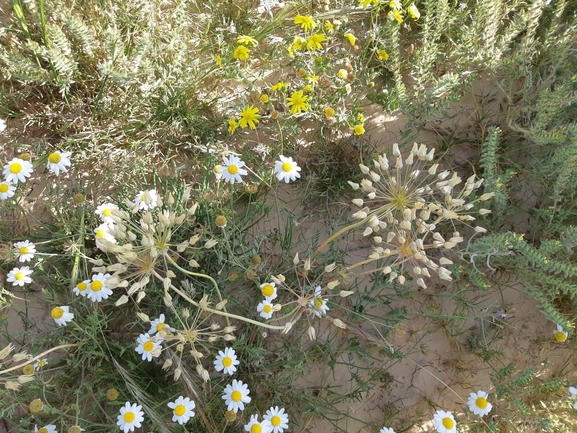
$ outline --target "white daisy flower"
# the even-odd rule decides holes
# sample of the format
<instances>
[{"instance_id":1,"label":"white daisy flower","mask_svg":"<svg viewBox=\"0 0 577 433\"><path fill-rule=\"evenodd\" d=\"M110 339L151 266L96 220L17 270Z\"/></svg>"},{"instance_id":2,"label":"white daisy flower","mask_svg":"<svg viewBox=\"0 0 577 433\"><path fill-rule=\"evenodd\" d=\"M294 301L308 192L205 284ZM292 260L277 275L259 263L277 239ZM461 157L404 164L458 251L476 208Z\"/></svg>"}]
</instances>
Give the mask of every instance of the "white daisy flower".
<instances>
[{"instance_id":1,"label":"white daisy flower","mask_svg":"<svg viewBox=\"0 0 577 433\"><path fill-rule=\"evenodd\" d=\"M232 184L236 182L242 183L243 181L241 176L247 175L248 171L242 168L246 164L233 154L229 157L223 157L223 165L219 167L222 171L221 175L224 180Z\"/></svg>"},{"instance_id":2,"label":"white daisy flower","mask_svg":"<svg viewBox=\"0 0 577 433\"><path fill-rule=\"evenodd\" d=\"M557 325L556 331L553 331L555 340L558 342L565 342L568 336L568 332L564 330L562 326L558 324Z\"/></svg>"},{"instance_id":3,"label":"white daisy flower","mask_svg":"<svg viewBox=\"0 0 577 433\"><path fill-rule=\"evenodd\" d=\"M152 190L141 191L136 195L135 199L135 203L139 205L139 210L147 210L152 209L156 207L158 202L158 195L156 190L152 189Z\"/></svg>"},{"instance_id":4,"label":"white daisy flower","mask_svg":"<svg viewBox=\"0 0 577 433\"><path fill-rule=\"evenodd\" d=\"M570 394L570 398L573 402L574 401L573 407L576 409L577 409L577 388L570 386L568 389Z\"/></svg>"},{"instance_id":5,"label":"white daisy flower","mask_svg":"<svg viewBox=\"0 0 577 433\"><path fill-rule=\"evenodd\" d=\"M67 167L72 166L69 157L71 156L71 152L64 152L56 151L49 154L48 159L47 167L53 171L57 176L59 175L61 170L63 173L67 172Z\"/></svg>"},{"instance_id":6,"label":"white daisy flower","mask_svg":"<svg viewBox=\"0 0 577 433\"><path fill-rule=\"evenodd\" d=\"M111 225L115 224L113 217L113 211L117 211L119 209L118 206L112 203L106 203L98 206L95 211L95 214L99 216L102 220L104 224Z\"/></svg>"},{"instance_id":7,"label":"white daisy flower","mask_svg":"<svg viewBox=\"0 0 577 433\"><path fill-rule=\"evenodd\" d=\"M264 420L261 422L258 421L258 415L251 415L249 423L244 426L245 431L252 433L258 432L259 433L271 433L273 429L271 424L269 420Z\"/></svg>"},{"instance_id":8,"label":"white daisy flower","mask_svg":"<svg viewBox=\"0 0 577 433\"><path fill-rule=\"evenodd\" d=\"M104 241L114 244L118 243L117 242L113 235L109 232L110 228L109 224L104 223L100 225L95 229L94 228L95 238L98 247L98 243Z\"/></svg>"},{"instance_id":9,"label":"white daisy flower","mask_svg":"<svg viewBox=\"0 0 577 433\"><path fill-rule=\"evenodd\" d=\"M86 297L88 293L87 289L91 283L91 280L85 280L80 282L72 289L74 294L77 296L82 296Z\"/></svg>"},{"instance_id":10,"label":"white daisy flower","mask_svg":"<svg viewBox=\"0 0 577 433\"><path fill-rule=\"evenodd\" d=\"M224 374L233 375L237 368L236 366L240 364L240 362L237 358L234 349L230 348L225 348L224 352L220 350L214 362L215 369L219 372L224 370Z\"/></svg>"},{"instance_id":11,"label":"white daisy flower","mask_svg":"<svg viewBox=\"0 0 577 433\"><path fill-rule=\"evenodd\" d=\"M492 404L487 401L488 394L483 391L479 391L476 393L471 393L468 400L468 404L469 408L474 414L482 417L486 415L490 412L492 408Z\"/></svg>"},{"instance_id":12,"label":"white daisy flower","mask_svg":"<svg viewBox=\"0 0 577 433\"><path fill-rule=\"evenodd\" d=\"M277 298L277 291L276 284L273 282L268 283L268 282L260 285L261 292L264 297L268 300L271 301Z\"/></svg>"},{"instance_id":13,"label":"white daisy flower","mask_svg":"<svg viewBox=\"0 0 577 433\"><path fill-rule=\"evenodd\" d=\"M28 161L23 160L19 158L14 158L7 163L4 167L3 173L6 181L16 184L19 182L25 183L27 179L26 178L31 176L33 169L32 164Z\"/></svg>"},{"instance_id":14,"label":"white daisy flower","mask_svg":"<svg viewBox=\"0 0 577 433\"><path fill-rule=\"evenodd\" d=\"M32 282L32 280L30 277L33 271L27 266L24 266L20 268L15 267L8 273L6 282L12 282L14 286L24 286L24 284L28 284Z\"/></svg>"},{"instance_id":15,"label":"white daisy flower","mask_svg":"<svg viewBox=\"0 0 577 433\"><path fill-rule=\"evenodd\" d=\"M288 428L288 424L289 420L287 412L286 414L284 408L279 409L278 406L269 408L263 417L266 420L270 421L272 428L272 433L281 433Z\"/></svg>"},{"instance_id":16,"label":"white daisy flower","mask_svg":"<svg viewBox=\"0 0 577 433\"><path fill-rule=\"evenodd\" d=\"M138 345L135 350L138 353L142 355L142 360L152 361L152 357L158 357L162 351L161 345L157 338L149 335L150 334L141 334L137 340Z\"/></svg>"},{"instance_id":17,"label":"white daisy flower","mask_svg":"<svg viewBox=\"0 0 577 433\"><path fill-rule=\"evenodd\" d=\"M225 389L222 398L227 406L227 410L236 413L240 410L244 410L244 403L250 403L251 399L249 396L250 391L247 385L240 381L233 379L232 384L228 384Z\"/></svg>"},{"instance_id":18,"label":"white daisy flower","mask_svg":"<svg viewBox=\"0 0 577 433\"><path fill-rule=\"evenodd\" d=\"M89 285L89 289L86 293L86 297L94 302L100 302L108 298L113 293L111 289L106 285L106 281L112 276L107 273L105 274L99 273L96 275L92 275L92 280Z\"/></svg>"},{"instance_id":19,"label":"white daisy flower","mask_svg":"<svg viewBox=\"0 0 577 433\"><path fill-rule=\"evenodd\" d=\"M0 199L5 200L14 196L16 188L11 182L5 181L1 181L0 184Z\"/></svg>"},{"instance_id":20,"label":"white daisy flower","mask_svg":"<svg viewBox=\"0 0 577 433\"><path fill-rule=\"evenodd\" d=\"M171 331L173 330L170 326L166 325L165 320L165 316L164 314L160 314L160 316L156 319L151 322L151 327L149 331L148 330L148 334L153 335L157 333L158 332L159 333L165 328Z\"/></svg>"},{"instance_id":21,"label":"white daisy flower","mask_svg":"<svg viewBox=\"0 0 577 433\"><path fill-rule=\"evenodd\" d=\"M297 164L291 157L285 157L282 155L279 156L280 161L275 161L275 170L276 176L279 181L284 181L289 184L289 181L293 181L301 177L299 172L301 169Z\"/></svg>"},{"instance_id":22,"label":"white daisy flower","mask_svg":"<svg viewBox=\"0 0 577 433\"><path fill-rule=\"evenodd\" d=\"M314 298L309 301L309 305L311 309L317 317L322 317L320 316L325 315L329 308L327 304L328 299L322 299L321 287L318 285L315 289Z\"/></svg>"},{"instance_id":23,"label":"white daisy flower","mask_svg":"<svg viewBox=\"0 0 577 433\"><path fill-rule=\"evenodd\" d=\"M267 299L265 299L257 305L257 311L261 317L265 319L269 319L272 318L274 312L273 305L271 301Z\"/></svg>"},{"instance_id":24,"label":"white daisy flower","mask_svg":"<svg viewBox=\"0 0 577 433\"><path fill-rule=\"evenodd\" d=\"M456 422L452 413L443 411L439 409L434 415L434 426L439 433L456 433Z\"/></svg>"},{"instance_id":25,"label":"white daisy flower","mask_svg":"<svg viewBox=\"0 0 577 433\"><path fill-rule=\"evenodd\" d=\"M173 402L168 403L168 407L173 410L173 416L172 421L177 422L182 425L187 423L189 419L195 416L194 407L195 409L195 402L191 400L187 397L180 396Z\"/></svg>"},{"instance_id":26,"label":"white daisy flower","mask_svg":"<svg viewBox=\"0 0 577 433\"><path fill-rule=\"evenodd\" d=\"M48 364L48 358L43 358L45 359L40 359L34 363L34 367L36 371L39 371Z\"/></svg>"},{"instance_id":27,"label":"white daisy flower","mask_svg":"<svg viewBox=\"0 0 577 433\"><path fill-rule=\"evenodd\" d=\"M24 262L32 260L36 251L35 245L28 240L23 241L14 243L15 250L14 253L15 257L21 262Z\"/></svg>"},{"instance_id":28,"label":"white daisy flower","mask_svg":"<svg viewBox=\"0 0 577 433\"><path fill-rule=\"evenodd\" d=\"M126 402L124 406L120 410L120 414L118 415L118 419L117 424L124 433L127 433L141 427L141 424L144 419L144 413L142 410L142 406L135 403Z\"/></svg>"},{"instance_id":29,"label":"white daisy flower","mask_svg":"<svg viewBox=\"0 0 577 433\"><path fill-rule=\"evenodd\" d=\"M38 428L36 424L34 429L35 433L57 433L57 430L55 425L49 424L51 425L47 425L39 429Z\"/></svg>"},{"instance_id":30,"label":"white daisy flower","mask_svg":"<svg viewBox=\"0 0 577 433\"><path fill-rule=\"evenodd\" d=\"M0 132L3 132L6 128L6 121L4 119L0 119Z\"/></svg>"},{"instance_id":31,"label":"white daisy flower","mask_svg":"<svg viewBox=\"0 0 577 433\"><path fill-rule=\"evenodd\" d=\"M61 307L56 307L52 309L51 313L51 317L54 319L55 323L59 326L66 326L68 322L72 321L75 315L69 311L70 306L59 306Z\"/></svg>"},{"instance_id":32,"label":"white daisy flower","mask_svg":"<svg viewBox=\"0 0 577 433\"><path fill-rule=\"evenodd\" d=\"M381 433L395 433L395 431L391 428L384 427L378 432Z\"/></svg>"}]
</instances>

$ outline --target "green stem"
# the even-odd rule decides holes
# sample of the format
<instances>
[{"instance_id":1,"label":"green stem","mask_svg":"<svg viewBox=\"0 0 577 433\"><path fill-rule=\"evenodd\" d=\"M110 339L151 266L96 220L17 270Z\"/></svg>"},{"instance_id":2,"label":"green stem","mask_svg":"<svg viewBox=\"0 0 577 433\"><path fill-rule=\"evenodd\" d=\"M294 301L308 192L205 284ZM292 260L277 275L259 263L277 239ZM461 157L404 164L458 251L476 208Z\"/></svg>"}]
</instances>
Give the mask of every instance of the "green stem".
<instances>
[{"instance_id":1,"label":"green stem","mask_svg":"<svg viewBox=\"0 0 577 433\"><path fill-rule=\"evenodd\" d=\"M315 258L318 253L327 246L327 244L331 242L335 239L342 234L367 222L372 216L372 213L363 219L340 230L336 233L331 236L322 243L315 251L311 257L311 262Z\"/></svg>"}]
</instances>

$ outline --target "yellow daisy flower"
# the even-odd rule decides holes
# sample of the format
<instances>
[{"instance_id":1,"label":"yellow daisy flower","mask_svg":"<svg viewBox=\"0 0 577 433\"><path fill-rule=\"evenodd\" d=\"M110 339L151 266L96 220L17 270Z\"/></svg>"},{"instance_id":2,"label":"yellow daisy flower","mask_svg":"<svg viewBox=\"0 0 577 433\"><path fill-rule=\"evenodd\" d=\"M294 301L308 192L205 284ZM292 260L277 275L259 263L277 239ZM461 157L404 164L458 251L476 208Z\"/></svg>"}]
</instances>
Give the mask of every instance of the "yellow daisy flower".
<instances>
[{"instance_id":1,"label":"yellow daisy flower","mask_svg":"<svg viewBox=\"0 0 577 433\"><path fill-rule=\"evenodd\" d=\"M316 25L317 25L315 21L312 17L308 16L297 15L294 19L294 24L299 25L300 25L303 30L308 31L316 27Z\"/></svg>"},{"instance_id":2,"label":"yellow daisy flower","mask_svg":"<svg viewBox=\"0 0 577 433\"><path fill-rule=\"evenodd\" d=\"M253 106L254 105L249 105L241 110L239 122L240 126L244 129L248 125L250 129L256 129L256 125L259 121L258 119L260 118L259 109Z\"/></svg>"},{"instance_id":3,"label":"yellow daisy flower","mask_svg":"<svg viewBox=\"0 0 577 433\"><path fill-rule=\"evenodd\" d=\"M307 48L311 51L315 51L318 49L322 51L323 47L321 43L326 41L327 39L325 35L323 34L312 34L307 40Z\"/></svg>"},{"instance_id":4,"label":"yellow daisy flower","mask_svg":"<svg viewBox=\"0 0 577 433\"><path fill-rule=\"evenodd\" d=\"M250 51L249 49L242 45L239 45L235 50L233 54L233 57L238 60L248 60Z\"/></svg>"},{"instance_id":5,"label":"yellow daisy flower","mask_svg":"<svg viewBox=\"0 0 577 433\"><path fill-rule=\"evenodd\" d=\"M303 91L294 91L291 97L287 98L287 104L290 108L290 113L295 114L303 112L307 112L310 108L310 105L306 102L308 97L303 95Z\"/></svg>"}]
</instances>

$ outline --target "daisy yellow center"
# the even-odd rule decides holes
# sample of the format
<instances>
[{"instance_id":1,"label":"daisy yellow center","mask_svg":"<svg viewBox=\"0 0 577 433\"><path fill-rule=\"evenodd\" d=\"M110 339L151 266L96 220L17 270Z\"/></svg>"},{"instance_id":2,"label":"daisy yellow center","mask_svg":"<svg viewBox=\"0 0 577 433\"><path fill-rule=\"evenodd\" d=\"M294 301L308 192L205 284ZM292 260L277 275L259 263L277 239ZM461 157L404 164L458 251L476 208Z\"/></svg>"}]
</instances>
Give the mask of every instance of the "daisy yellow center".
<instances>
[{"instance_id":1,"label":"daisy yellow center","mask_svg":"<svg viewBox=\"0 0 577 433\"><path fill-rule=\"evenodd\" d=\"M38 360L38 365L39 367L43 367L45 365L45 361L41 360L39 362Z\"/></svg>"},{"instance_id":2,"label":"daisy yellow center","mask_svg":"<svg viewBox=\"0 0 577 433\"><path fill-rule=\"evenodd\" d=\"M15 275L15 279L19 281L23 280L25 278L25 274L22 272L17 272Z\"/></svg>"},{"instance_id":3,"label":"daisy yellow center","mask_svg":"<svg viewBox=\"0 0 577 433\"><path fill-rule=\"evenodd\" d=\"M127 412L123 415L123 419L125 423L132 423L135 419L135 414L132 412Z\"/></svg>"},{"instance_id":4,"label":"daisy yellow center","mask_svg":"<svg viewBox=\"0 0 577 433\"><path fill-rule=\"evenodd\" d=\"M64 314L64 310L62 308L58 307L57 307L52 310L51 315L53 319L60 319L62 318Z\"/></svg>"},{"instance_id":5,"label":"daisy yellow center","mask_svg":"<svg viewBox=\"0 0 577 433\"><path fill-rule=\"evenodd\" d=\"M228 166L227 169L230 174L234 175L239 171L238 166L232 164Z\"/></svg>"},{"instance_id":6,"label":"daisy yellow center","mask_svg":"<svg viewBox=\"0 0 577 433\"><path fill-rule=\"evenodd\" d=\"M103 210L103 213L102 211L103 216L107 217L111 215L111 209L107 208Z\"/></svg>"},{"instance_id":7,"label":"daisy yellow center","mask_svg":"<svg viewBox=\"0 0 577 433\"><path fill-rule=\"evenodd\" d=\"M271 284L267 284L263 286L262 290L262 294L266 297L272 296L274 293L274 288Z\"/></svg>"},{"instance_id":8,"label":"daisy yellow center","mask_svg":"<svg viewBox=\"0 0 577 433\"><path fill-rule=\"evenodd\" d=\"M79 291L83 291L87 289L87 284L84 282L80 282L79 284L78 282L77 288Z\"/></svg>"},{"instance_id":9,"label":"daisy yellow center","mask_svg":"<svg viewBox=\"0 0 577 433\"><path fill-rule=\"evenodd\" d=\"M487 403L488 404L486 399L482 397L478 397L475 402L475 404L478 408L483 409L484 409L487 407Z\"/></svg>"},{"instance_id":10,"label":"daisy yellow center","mask_svg":"<svg viewBox=\"0 0 577 433\"><path fill-rule=\"evenodd\" d=\"M26 246L22 246L18 248L20 254L24 255L24 254L28 253L28 248Z\"/></svg>"},{"instance_id":11,"label":"daisy yellow center","mask_svg":"<svg viewBox=\"0 0 577 433\"><path fill-rule=\"evenodd\" d=\"M565 333L560 331L558 331L555 333L555 337L556 341L560 342L564 342L565 341L567 337Z\"/></svg>"},{"instance_id":12,"label":"daisy yellow center","mask_svg":"<svg viewBox=\"0 0 577 433\"><path fill-rule=\"evenodd\" d=\"M447 429L453 429L455 424L453 420L451 418L447 417L444 417L442 421L443 426Z\"/></svg>"},{"instance_id":13,"label":"daisy yellow center","mask_svg":"<svg viewBox=\"0 0 577 433\"><path fill-rule=\"evenodd\" d=\"M48 433L48 430L45 428L43 427L39 429L37 433Z\"/></svg>"},{"instance_id":14,"label":"daisy yellow center","mask_svg":"<svg viewBox=\"0 0 577 433\"><path fill-rule=\"evenodd\" d=\"M324 302L322 298L315 298L314 303L317 308L321 308L323 306Z\"/></svg>"},{"instance_id":15,"label":"daisy yellow center","mask_svg":"<svg viewBox=\"0 0 577 433\"><path fill-rule=\"evenodd\" d=\"M223 357L222 363L224 367L230 367L232 365L233 361L231 357L225 357L224 359Z\"/></svg>"},{"instance_id":16,"label":"daisy yellow center","mask_svg":"<svg viewBox=\"0 0 577 433\"><path fill-rule=\"evenodd\" d=\"M140 197L142 201L145 201L146 197L145 194L142 194Z\"/></svg>"},{"instance_id":17,"label":"daisy yellow center","mask_svg":"<svg viewBox=\"0 0 577 433\"><path fill-rule=\"evenodd\" d=\"M269 305L264 305L263 308L263 312L267 313L267 314L271 312L272 311L272 307Z\"/></svg>"},{"instance_id":18,"label":"daisy yellow center","mask_svg":"<svg viewBox=\"0 0 577 433\"><path fill-rule=\"evenodd\" d=\"M260 424L254 424L251 428L250 433L260 433L262 432L262 428Z\"/></svg>"},{"instance_id":19,"label":"daisy yellow center","mask_svg":"<svg viewBox=\"0 0 577 433\"><path fill-rule=\"evenodd\" d=\"M4 193L8 192L9 188L8 184L4 183L0 184L0 193Z\"/></svg>"},{"instance_id":20,"label":"daisy yellow center","mask_svg":"<svg viewBox=\"0 0 577 433\"><path fill-rule=\"evenodd\" d=\"M90 283L90 287L92 291L96 292L100 291L103 287L103 283L99 280L95 280Z\"/></svg>"},{"instance_id":21,"label":"daisy yellow center","mask_svg":"<svg viewBox=\"0 0 577 433\"><path fill-rule=\"evenodd\" d=\"M143 344L143 349L147 352L148 352L152 351L154 347L154 343L150 341L148 341Z\"/></svg>"},{"instance_id":22,"label":"daisy yellow center","mask_svg":"<svg viewBox=\"0 0 577 433\"><path fill-rule=\"evenodd\" d=\"M105 238L106 233L105 232L103 229L97 229L96 232L96 236L100 238Z\"/></svg>"},{"instance_id":23,"label":"daisy yellow center","mask_svg":"<svg viewBox=\"0 0 577 433\"><path fill-rule=\"evenodd\" d=\"M231 398L233 402L238 402L241 400L242 396L241 392L237 390L236 390L231 393Z\"/></svg>"},{"instance_id":24,"label":"daisy yellow center","mask_svg":"<svg viewBox=\"0 0 577 433\"><path fill-rule=\"evenodd\" d=\"M288 162L284 162L282 165L282 170L285 172L290 172L292 168L292 165Z\"/></svg>"},{"instance_id":25,"label":"daisy yellow center","mask_svg":"<svg viewBox=\"0 0 577 433\"><path fill-rule=\"evenodd\" d=\"M159 332L165 327L165 323L163 322L156 324L156 328L157 332Z\"/></svg>"},{"instance_id":26,"label":"daisy yellow center","mask_svg":"<svg viewBox=\"0 0 577 433\"><path fill-rule=\"evenodd\" d=\"M174 409L174 413L176 416L180 416L184 415L186 411L186 407L183 405L177 405Z\"/></svg>"},{"instance_id":27,"label":"daisy yellow center","mask_svg":"<svg viewBox=\"0 0 577 433\"><path fill-rule=\"evenodd\" d=\"M16 162L13 163L9 165L9 171L13 174L19 174L22 169L22 165Z\"/></svg>"},{"instance_id":28,"label":"daisy yellow center","mask_svg":"<svg viewBox=\"0 0 577 433\"><path fill-rule=\"evenodd\" d=\"M55 164L59 163L60 162L62 158L60 154L56 153L51 153L48 158L49 162Z\"/></svg>"},{"instance_id":29,"label":"daisy yellow center","mask_svg":"<svg viewBox=\"0 0 577 433\"><path fill-rule=\"evenodd\" d=\"M278 415L274 415L270 420L270 421L274 428L275 427L279 426L281 423L281 419Z\"/></svg>"}]
</instances>

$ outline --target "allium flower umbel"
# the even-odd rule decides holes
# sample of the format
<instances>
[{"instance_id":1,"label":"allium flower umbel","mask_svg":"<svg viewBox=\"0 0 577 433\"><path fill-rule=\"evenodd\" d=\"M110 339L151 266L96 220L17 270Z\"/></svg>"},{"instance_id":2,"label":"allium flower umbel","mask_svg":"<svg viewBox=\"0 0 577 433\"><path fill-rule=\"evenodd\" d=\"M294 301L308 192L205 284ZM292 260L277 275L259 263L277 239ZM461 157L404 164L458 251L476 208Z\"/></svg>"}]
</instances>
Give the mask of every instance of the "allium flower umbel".
<instances>
[{"instance_id":1,"label":"allium flower umbel","mask_svg":"<svg viewBox=\"0 0 577 433\"><path fill-rule=\"evenodd\" d=\"M467 199L482 183L484 179L478 179L473 175L462 184L462 180L457 174L446 171L437 173L440 164L430 164L434 156L434 149L428 150L425 145L415 145L404 159L399 149L398 144L394 144L391 161L386 155L381 155L373 162L374 170L362 164L359 167L365 176L360 185L349 181L354 190L364 191L366 197L354 199L352 203L362 209L353 214L353 218L361 220L360 224L366 224L364 236L372 235L376 246L367 260L356 264L351 267L363 265L382 259L387 259L388 263L383 267L375 269L391 275L390 282L396 279L400 284L404 283L406 273L410 274L421 287L426 288L424 277L429 277L432 271L442 279L451 280L451 272L443 266L452 264L451 260L443 258L434 261L427 253L432 249L451 249L464 240L458 231L446 238L435 230L442 221L450 221L453 227L458 220L469 226L476 219L471 214L476 203L491 198L493 194L485 194L472 200ZM479 233L485 230L481 227L474 227ZM480 209L478 213L487 214L488 210Z\"/></svg>"}]
</instances>

